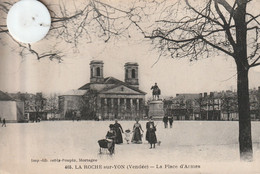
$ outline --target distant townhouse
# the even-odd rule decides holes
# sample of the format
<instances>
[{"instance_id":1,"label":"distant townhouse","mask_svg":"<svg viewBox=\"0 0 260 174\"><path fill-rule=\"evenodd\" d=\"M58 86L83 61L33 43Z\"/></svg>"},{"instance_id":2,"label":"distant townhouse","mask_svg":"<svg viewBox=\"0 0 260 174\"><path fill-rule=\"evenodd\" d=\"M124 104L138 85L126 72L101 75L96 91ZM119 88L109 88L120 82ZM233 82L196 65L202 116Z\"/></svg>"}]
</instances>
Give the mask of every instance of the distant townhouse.
<instances>
[{"instance_id":1,"label":"distant townhouse","mask_svg":"<svg viewBox=\"0 0 260 174\"><path fill-rule=\"evenodd\" d=\"M239 119L237 97L237 93L233 91L227 90L228 91L215 92L205 93L207 92L196 94L176 94L176 98L170 98L164 101L165 110L167 115L173 115L176 120L227 120L234 121ZM250 106L250 110L251 120L260 120L260 87L257 89L249 89Z\"/></svg>"}]
</instances>

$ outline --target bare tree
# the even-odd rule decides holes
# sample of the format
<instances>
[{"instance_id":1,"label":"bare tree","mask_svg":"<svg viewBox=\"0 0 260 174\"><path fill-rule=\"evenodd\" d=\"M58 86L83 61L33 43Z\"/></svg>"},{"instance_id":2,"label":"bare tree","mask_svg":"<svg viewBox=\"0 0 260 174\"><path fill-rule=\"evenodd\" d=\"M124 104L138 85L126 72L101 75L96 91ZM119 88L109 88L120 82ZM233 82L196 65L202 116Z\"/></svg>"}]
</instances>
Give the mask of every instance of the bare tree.
<instances>
[{"instance_id":1,"label":"bare tree","mask_svg":"<svg viewBox=\"0 0 260 174\"><path fill-rule=\"evenodd\" d=\"M101 39L105 43L109 41L116 41L120 38L130 38L129 29L133 26L137 26L135 23L141 19L139 13L145 6L139 5L134 7L134 3L130 3L127 5L122 5L118 8L111 5L111 3L105 3L105 1L91 0L86 1L82 0L76 2L66 1L54 1L49 4L45 3L51 14L51 22L52 22L50 30L46 39L55 38L55 42L49 42L52 46L51 48L43 51L33 47L33 44L25 44L18 42L12 38L7 29L6 20L7 14L12 5L13 5L12 0L0 1L0 15L4 17L0 17L0 38L1 44L6 44L4 41L6 36L7 37L12 40L15 45L15 47L21 57L25 57L29 54L34 55L39 60L44 58L48 58L51 60L58 60L60 63L65 55L63 50L56 48L58 41L69 44L69 47L76 49L79 43L90 43L94 40ZM43 4L46 0L42 0Z\"/></svg>"},{"instance_id":2,"label":"bare tree","mask_svg":"<svg viewBox=\"0 0 260 174\"><path fill-rule=\"evenodd\" d=\"M46 106L46 99L44 98L43 97L42 93L36 93L34 103L35 117L34 119L36 122L40 120L37 119L42 119L42 114L39 114L44 111Z\"/></svg>"},{"instance_id":3,"label":"bare tree","mask_svg":"<svg viewBox=\"0 0 260 174\"><path fill-rule=\"evenodd\" d=\"M88 120L92 120L97 119L97 101L97 91L95 90L90 90L92 89L88 90L82 98L80 102L80 110L82 118Z\"/></svg>"},{"instance_id":4,"label":"bare tree","mask_svg":"<svg viewBox=\"0 0 260 174\"><path fill-rule=\"evenodd\" d=\"M242 160L247 160L251 161L253 159L253 155L251 133L251 121L249 111L249 100L248 77L248 72L250 68L260 65L259 38L259 20L260 14L251 13L247 10L247 6L256 1L248 0L233 0L231 5L231 1L221 0L206 0L198 4L191 0L185 0L185 8L190 13L182 13L179 18L175 16L178 14L177 8L173 6L168 6L172 13L164 12L161 19L157 20L157 28L153 30L150 36L146 36L146 37L154 40L160 50L164 53L169 53L174 58L185 58L189 57L191 61L211 56L214 52L223 53L233 59L237 66L237 90L238 100L239 122L239 134L240 156Z\"/></svg>"},{"instance_id":5,"label":"bare tree","mask_svg":"<svg viewBox=\"0 0 260 174\"><path fill-rule=\"evenodd\" d=\"M232 118L231 120L230 115L232 113L237 113L238 109L237 102L237 97L236 93L234 93L231 91L227 91L223 93L222 94L222 95L220 99L221 99L221 110L222 112L227 114L227 120L229 121L234 119Z\"/></svg>"},{"instance_id":6,"label":"bare tree","mask_svg":"<svg viewBox=\"0 0 260 174\"><path fill-rule=\"evenodd\" d=\"M202 94L199 94L199 97L193 100L196 102L195 106L197 106L199 114L199 118L201 121L202 117L202 113L203 103L203 99Z\"/></svg>"},{"instance_id":7,"label":"bare tree","mask_svg":"<svg viewBox=\"0 0 260 174\"><path fill-rule=\"evenodd\" d=\"M47 101L46 102L47 108L51 114L51 118L55 118L55 115L58 111L58 95L57 93L53 93L51 94L47 97Z\"/></svg>"}]
</instances>

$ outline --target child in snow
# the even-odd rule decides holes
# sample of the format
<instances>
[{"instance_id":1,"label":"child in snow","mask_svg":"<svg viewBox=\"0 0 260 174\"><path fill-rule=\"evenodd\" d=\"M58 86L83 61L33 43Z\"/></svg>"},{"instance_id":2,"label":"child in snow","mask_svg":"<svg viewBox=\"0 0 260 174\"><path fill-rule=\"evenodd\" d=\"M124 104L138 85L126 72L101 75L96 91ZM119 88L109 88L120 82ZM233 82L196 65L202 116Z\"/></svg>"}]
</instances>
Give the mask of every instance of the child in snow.
<instances>
[{"instance_id":1,"label":"child in snow","mask_svg":"<svg viewBox=\"0 0 260 174\"><path fill-rule=\"evenodd\" d=\"M125 129L125 139L127 142L127 144L129 144L131 132L128 128L126 131Z\"/></svg>"}]
</instances>

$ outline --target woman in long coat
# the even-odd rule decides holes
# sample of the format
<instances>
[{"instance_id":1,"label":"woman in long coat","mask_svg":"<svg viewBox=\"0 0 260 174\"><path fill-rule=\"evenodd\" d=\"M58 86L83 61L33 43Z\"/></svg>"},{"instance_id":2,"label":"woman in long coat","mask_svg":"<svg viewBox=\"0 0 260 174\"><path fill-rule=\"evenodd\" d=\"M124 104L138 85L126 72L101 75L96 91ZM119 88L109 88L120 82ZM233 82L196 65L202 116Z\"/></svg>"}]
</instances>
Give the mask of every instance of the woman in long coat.
<instances>
[{"instance_id":1,"label":"woman in long coat","mask_svg":"<svg viewBox=\"0 0 260 174\"><path fill-rule=\"evenodd\" d=\"M114 128L116 133L115 143L118 144L124 143L123 142L122 133L124 133L124 132L121 125L119 124L117 120L115 120Z\"/></svg>"},{"instance_id":2,"label":"woman in long coat","mask_svg":"<svg viewBox=\"0 0 260 174\"><path fill-rule=\"evenodd\" d=\"M153 122L152 117L149 121L148 123L147 121L146 128L147 130L146 135L146 139L150 144L150 149L152 148L152 144L154 149L155 147L155 145L157 142L156 132L155 134L156 130L156 126L154 124L154 120Z\"/></svg>"},{"instance_id":3,"label":"woman in long coat","mask_svg":"<svg viewBox=\"0 0 260 174\"><path fill-rule=\"evenodd\" d=\"M115 140L116 134L114 129L114 125L112 124L109 125L110 130L107 132L106 136L107 144L108 142L107 146L110 153L111 154L115 153L114 152L115 146Z\"/></svg>"},{"instance_id":4,"label":"woman in long coat","mask_svg":"<svg viewBox=\"0 0 260 174\"><path fill-rule=\"evenodd\" d=\"M136 118L136 122L133 127L133 136L131 142L134 143L141 144L142 142L142 136L141 131L144 132L142 129L141 125L137 119Z\"/></svg>"}]
</instances>

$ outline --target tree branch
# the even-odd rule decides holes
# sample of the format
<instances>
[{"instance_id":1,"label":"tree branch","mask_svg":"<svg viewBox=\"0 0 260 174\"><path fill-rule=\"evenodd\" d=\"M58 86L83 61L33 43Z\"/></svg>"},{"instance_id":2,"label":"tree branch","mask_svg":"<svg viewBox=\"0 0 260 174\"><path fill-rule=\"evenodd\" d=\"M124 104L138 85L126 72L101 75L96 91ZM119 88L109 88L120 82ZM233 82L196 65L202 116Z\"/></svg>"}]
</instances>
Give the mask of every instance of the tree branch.
<instances>
[{"instance_id":1,"label":"tree branch","mask_svg":"<svg viewBox=\"0 0 260 174\"><path fill-rule=\"evenodd\" d=\"M224 24L223 27L225 30L228 37L228 39L233 48L233 50L235 50L236 44L233 38L229 29L230 28L226 20L225 19L225 18L220 10L218 6L218 4L215 0L215 7L218 14L222 20Z\"/></svg>"},{"instance_id":2,"label":"tree branch","mask_svg":"<svg viewBox=\"0 0 260 174\"><path fill-rule=\"evenodd\" d=\"M225 0L214 0L215 2L221 4L231 15L233 13L233 9L231 5L230 7L230 4Z\"/></svg>"},{"instance_id":3,"label":"tree branch","mask_svg":"<svg viewBox=\"0 0 260 174\"><path fill-rule=\"evenodd\" d=\"M201 38L204 42L208 44L214 48L219 50L227 54L228 55L232 56L233 57L234 57L234 53L232 53L220 47L215 44L212 43L205 39L206 38L201 37Z\"/></svg>"},{"instance_id":4,"label":"tree branch","mask_svg":"<svg viewBox=\"0 0 260 174\"><path fill-rule=\"evenodd\" d=\"M223 27L223 25L219 22L218 21L213 19L208 16L205 15L198 11L193 7L192 7L188 1L189 0L185 0L185 1L189 8L193 10L194 12L203 17L219 25Z\"/></svg>"},{"instance_id":5,"label":"tree branch","mask_svg":"<svg viewBox=\"0 0 260 174\"><path fill-rule=\"evenodd\" d=\"M256 63L260 60L260 56L258 56L254 61L254 62L249 65L250 68L253 67L260 65L260 63Z\"/></svg>"}]
</instances>

